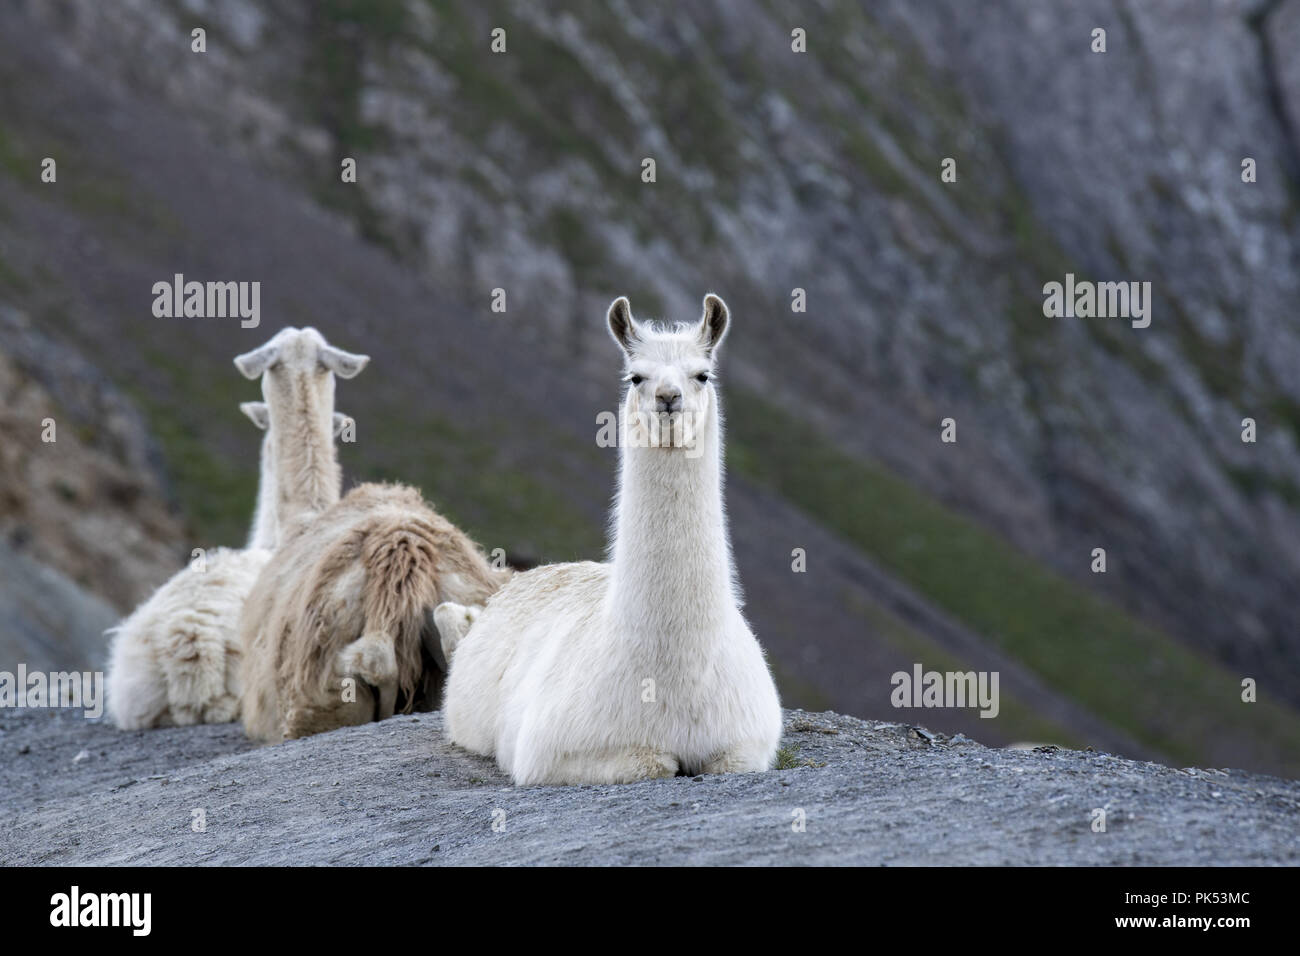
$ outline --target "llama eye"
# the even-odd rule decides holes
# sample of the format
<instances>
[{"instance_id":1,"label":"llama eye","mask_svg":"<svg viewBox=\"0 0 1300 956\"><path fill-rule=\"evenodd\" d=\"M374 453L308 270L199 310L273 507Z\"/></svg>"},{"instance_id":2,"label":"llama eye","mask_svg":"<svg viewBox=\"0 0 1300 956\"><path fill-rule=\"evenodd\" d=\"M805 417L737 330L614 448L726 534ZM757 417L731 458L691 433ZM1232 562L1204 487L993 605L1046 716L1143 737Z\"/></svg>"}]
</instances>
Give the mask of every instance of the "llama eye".
<instances>
[{"instance_id":1,"label":"llama eye","mask_svg":"<svg viewBox=\"0 0 1300 956\"><path fill-rule=\"evenodd\" d=\"M628 379L633 386L639 386L644 380L643 376L633 374Z\"/></svg>"},{"instance_id":2,"label":"llama eye","mask_svg":"<svg viewBox=\"0 0 1300 956\"><path fill-rule=\"evenodd\" d=\"M696 375L695 377L698 382L702 384L706 384L709 381L710 377L709 373L703 372Z\"/></svg>"}]
</instances>

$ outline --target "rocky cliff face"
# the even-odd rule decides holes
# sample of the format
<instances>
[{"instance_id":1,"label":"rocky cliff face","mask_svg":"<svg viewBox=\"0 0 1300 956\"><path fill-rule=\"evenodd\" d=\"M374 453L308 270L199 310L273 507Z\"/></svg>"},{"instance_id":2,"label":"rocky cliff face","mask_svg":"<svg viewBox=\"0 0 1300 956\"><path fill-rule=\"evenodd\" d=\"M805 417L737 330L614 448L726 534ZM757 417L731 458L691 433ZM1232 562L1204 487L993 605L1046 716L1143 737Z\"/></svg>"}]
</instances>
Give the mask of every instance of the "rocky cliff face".
<instances>
[{"instance_id":1,"label":"rocky cliff face","mask_svg":"<svg viewBox=\"0 0 1300 956\"><path fill-rule=\"evenodd\" d=\"M102 662L106 648L102 632L180 566L181 523L168 506L159 474L157 456L138 413L92 364L35 329L27 315L0 304L0 536L0 657L6 670L21 660L33 669L79 667Z\"/></svg>"},{"instance_id":2,"label":"rocky cliff face","mask_svg":"<svg viewBox=\"0 0 1300 956\"><path fill-rule=\"evenodd\" d=\"M241 397L212 371L252 340L143 323L151 281L206 267L204 278L267 278L268 325L337 322L330 334L365 332L386 380L345 409L378 429L396 420L457 450L436 460L453 503L513 548L549 546L531 527L576 528L559 553L595 554L609 471L573 442L589 440L588 406L608 399L610 353L599 322L611 295L628 293L637 314L693 317L706 288L724 294L738 319L725 370L733 455L732 518L751 610L791 689L864 713L885 705L892 667L931 654L916 631L972 664L1017 673L1017 628L1048 649L1013 680L1023 698L1058 716L1080 673L1097 671L1085 705L1164 754L1217 738L1223 720L1186 730L1198 710L1157 638L1135 642L1077 594L1099 594L1228 668L1195 685L1234 706L1240 676L1266 677L1268 695L1300 701L1300 652L1290 632L1300 543L1300 326L1294 321L1300 72L1286 55L1300 29L1300 1L1203 5L1100 0L1049 7L1028 0L830 3L807 9L725 0L651 11L620 2L567 13L561 4L345 0L291 4L71 0L9 4L0 14L13 102L5 167L12 176L49 150L69 158L67 204L55 211L30 187L4 198L42 253L76 269L83 300L32 305L121 373L182 402L164 411L216 449L204 475L241 446L214 425ZM1043 285L1066 277L1152 283L1151 323L1043 316ZM1034 559L993 564L967 525L924 523L941 512L966 517ZM1071 602L1034 602L1029 575L1046 566L1075 585ZM1295 751L1296 743L1261 742L1251 716L1209 748ZM418 480L424 461L367 447L382 476ZM1134 659L1054 651L1112 631ZM791 580L789 554L798 545L820 562L816 579ZM849 470L822 484L838 454L873 463L890 477ZM112 186L77 194L78 172ZM1258 443L1240 441L1244 417L1258 421ZM943 418L957 421L957 444L939 441ZM343 158L357 159L357 183L340 182ZM1107 574L1089 572L1096 547L1107 550ZM542 506L520 475L547 482ZM193 28L207 30L207 52L191 51ZM792 29L806 30L807 53L791 51ZM506 29L506 52L491 52L493 28ZM507 313L491 312L494 289L506 291ZM1096 27L1106 29L1106 53L1091 52ZM956 159L956 182L939 178L946 157ZM895 496L899 477L926 499ZM656 182L642 182L643 159L655 159ZM1244 158L1255 160L1256 182L1241 181ZM813 428L832 448L800 443Z\"/></svg>"}]
</instances>

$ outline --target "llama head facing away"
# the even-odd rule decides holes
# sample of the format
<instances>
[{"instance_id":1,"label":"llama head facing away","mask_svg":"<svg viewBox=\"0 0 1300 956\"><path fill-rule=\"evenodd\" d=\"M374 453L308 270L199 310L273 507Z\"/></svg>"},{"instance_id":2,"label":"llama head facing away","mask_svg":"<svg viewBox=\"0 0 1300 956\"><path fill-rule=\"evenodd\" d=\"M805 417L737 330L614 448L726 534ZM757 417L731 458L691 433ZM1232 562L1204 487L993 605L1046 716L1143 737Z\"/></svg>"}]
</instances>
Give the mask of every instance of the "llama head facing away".
<instances>
[{"instance_id":1,"label":"llama head facing away","mask_svg":"<svg viewBox=\"0 0 1300 956\"><path fill-rule=\"evenodd\" d=\"M321 425L334 432L333 408L335 375L348 380L360 373L370 361L368 356L349 353L330 345L316 329L286 327L259 348L236 357L234 361L240 372L249 380L261 377L268 425L292 409L300 412L309 408L322 416ZM253 412L244 411L257 423Z\"/></svg>"},{"instance_id":2,"label":"llama head facing away","mask_svg":"<svg viewBox=\"0 0 1300 956\"><path fill-rule=\"evenodd\" d=\"M701 320L670 326L639 322L633 318L627 297L619 297L610 306L608 317L609 331L624 353L626 390L623 401L624 439L628 446L668 449L694 449L717 428L717 398L713 383L716 353L729 327L729 311L721 298L711 293L704 297Z\"/></svg>"},{"instance_id":3,"label":"llama head facing away","mask_svg":"<svg viewBox=\"0 0 1300 956\"><path fill-rule=\"evenodd\" d=\"M263 487L274 487L274 517L282 532L301 516L323 510L338 500L341 481L334 440L347 421L340 423L334 411L335 377L352 378L368 364L368 356L349 353L330 345L315 328L284 328L261 347L234 358L237 369L250 380L260 377L265 409L252 404L244 412L256 422L265 418L267 433L263 457Z\"/></svg>"}]
</instances>

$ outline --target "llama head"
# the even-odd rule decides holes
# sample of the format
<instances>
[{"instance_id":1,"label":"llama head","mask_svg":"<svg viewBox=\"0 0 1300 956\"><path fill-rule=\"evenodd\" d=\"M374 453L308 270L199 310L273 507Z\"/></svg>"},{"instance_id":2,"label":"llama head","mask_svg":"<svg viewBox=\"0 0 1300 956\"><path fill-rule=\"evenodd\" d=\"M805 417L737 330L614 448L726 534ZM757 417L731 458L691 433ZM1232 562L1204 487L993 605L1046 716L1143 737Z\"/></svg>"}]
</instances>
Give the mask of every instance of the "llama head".
<instances>
[{"instance_id":1,"label":"llama head","mask_svg":"<svg viewBox=\"0 0 1300 956\"><path fill-rule=\"evenodd\" d=\"M336 437L345 423L333 411L335 376L349 379L361 372L369 361L368 356L349 353L330 345L318 331L311 327L300 329L287 326L261 347L235 358L236 367L248 379L261 378L265 403L248 403L240 408L260 427L267 428L274 421L277 408L302 408L307 401L322 414L331 414L330 430Z\"/></svg>"},{"instance_id":2,"label":"llama head","mask_svg":"<svg viewBox=\"0 0 1300 956\"><path fill-rule=\"evenodd\" d=\"M704 296L702 317L698 322L664 326L634 320L627 297L620 297L611 304L608 314L609 331L624 352L627 389L623 401L624 441L631 446L694 450L710 428L716 427L717 399L714 387L714 364L718 348L729 327L729 311L721 298L711 293Z\"/></svg>"}]
</instances>

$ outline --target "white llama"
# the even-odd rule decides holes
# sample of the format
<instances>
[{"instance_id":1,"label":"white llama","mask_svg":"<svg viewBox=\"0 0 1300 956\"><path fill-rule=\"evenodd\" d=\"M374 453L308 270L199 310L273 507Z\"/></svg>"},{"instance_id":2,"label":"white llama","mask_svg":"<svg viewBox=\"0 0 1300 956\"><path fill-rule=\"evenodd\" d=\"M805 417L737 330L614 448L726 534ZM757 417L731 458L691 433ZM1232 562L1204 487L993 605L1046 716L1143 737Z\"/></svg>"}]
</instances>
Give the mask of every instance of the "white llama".
<instances>
[{"instance_id":1,"label":"white llama","mask_svg":"<svg viewBox=\"0 0 1300 956\"><path fill-rule=\"evenodd\" d=\"M761 771L772 767L783 725L778 695L762 651L739 608L722 496L721 421L713 376L714 357L728 327L728 312L720 297L706 295L702 322L667 329L636 323L625 298L616 299L608 314L609 329L625 353L628 388L621 408L622 445L611 562L551 565L518 574L479 609L443 605L435 613L446 655L452 658L444 709L451 740L473 752L493 756L518 785L616 783L678 774Z\"/></svg>"},{"instance_id":2,"label":"white llama","mask_svg":"<svg viewBox=\"0 0 1300 956\"><path fill-rule=\"evenodd\" d=\"M302 474L302 454L286 454L300 445L313 445L309 435L322 408L327 416L329 453L323 465L329 474L306 483L323 489L317 500L322 507L338 499L340 479L333 455L333 440L350 419L333 411L333 373L351 377L362 369L367 359L329 347L315 330L285 329L258 351L235 359L241 370L250 365L250 358L275 346L274 357L260 369L276 364L280 389L263 381L266 394L309 394L312 400L296 401L277 417L264 402L241 403L241 411L266 432L262 446L257 506L248 546L244 549L215 548L173 576L110 633L112 638L106 682L107 708L111 720L122 729L226 722L239 719L241 696L238 615L280 539L285 511L280 505L282 460L287 462L286 474Z\"/></svg>"},{"instance_id":3,"label":"white llama","mask_svg":"<svg viewBox=\"0 0 1300 956\"><path fill-rule=\"evenodd\" d=\"M106 677L107 710L111 721L123 730L228 722L239 718L237 621L241 606L277 543L269 433L263 441L258 501L249 541L245 549L216 548L175 574L119 625L106 633L112 638ZM267 429L266 404L248 401L239 407L261 429ZM349 419L336 413L334 430L339 431Z\"/></svg>"}]
</instances>

